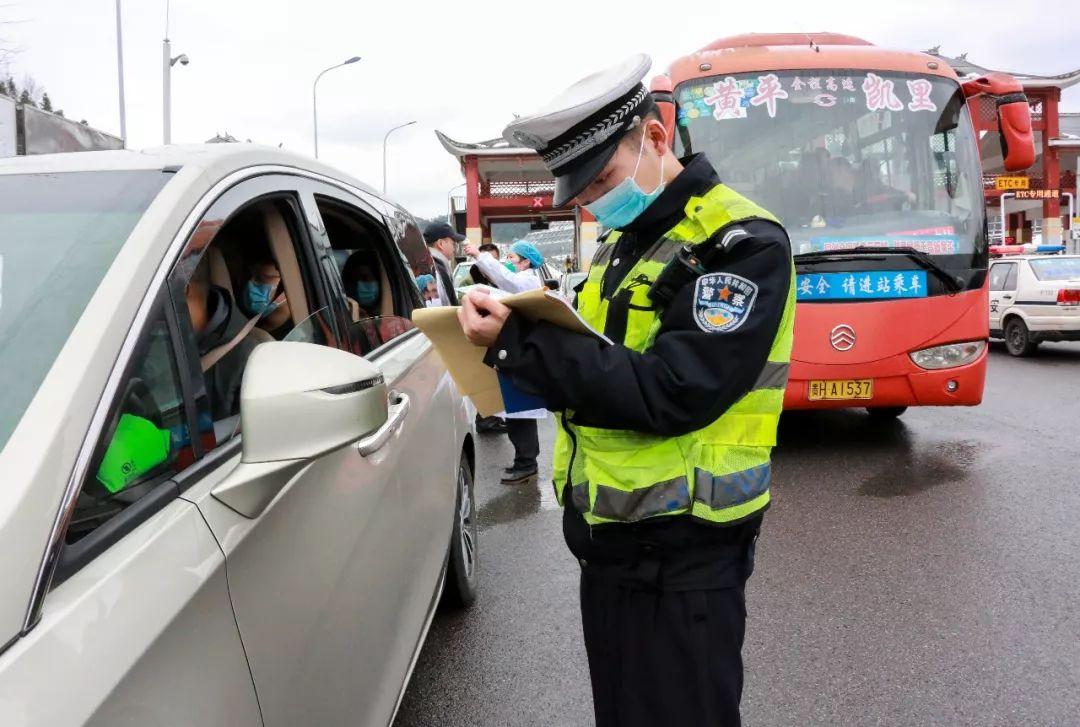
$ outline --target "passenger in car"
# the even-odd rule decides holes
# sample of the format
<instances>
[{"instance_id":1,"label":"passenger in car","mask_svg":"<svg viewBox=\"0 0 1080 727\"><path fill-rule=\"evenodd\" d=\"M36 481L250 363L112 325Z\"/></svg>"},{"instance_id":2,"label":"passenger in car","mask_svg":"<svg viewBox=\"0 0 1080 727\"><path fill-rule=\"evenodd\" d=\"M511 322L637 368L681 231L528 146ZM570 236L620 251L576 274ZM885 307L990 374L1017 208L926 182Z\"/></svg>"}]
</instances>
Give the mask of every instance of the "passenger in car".
<instances>
[{"instance_id":1,"label":"passenger in car","mask_svg":"<svg viewBox=\"0 0 1080 727\"><path fill-rule=\"evenodd\" d=\"M185 296L202 363L213 419L219 421L239 413L241 381L246 362L257 341L227 290L210 282L209 255L203 255L186 287Z\"/></svg>"},{"instance_id":2,"label":"passenger in car","mask_svg":"<svg viewBox=\"0 0 1080 727\"><path fill-rule=\"evenodd\" d=\"M437 286L434 276L430 274L422 274L416 279L425 307L439 307L441 304L438 293Z\"/></svg>"},{"instance_id":3,"label":"passenger in car","mask_svg":"<svg viewBox=\"0 0 1080 727\"><path fill-rule=\"evenodd\" d=\"M280 340L287 334L292 318L287 298L282 288L280 272L276 262L267 256L249 266L250 277L244 285L237 302L245 315L249 317L261 315L258 327L271 333L274 338Z\"/></svg>"},{"instance_id":4,"label":"passenger in car","mask_svg":"<svg viewBox=\"0 0 1080 727\"><path fill-rule=\"evenodd\" d=\"M349 257L342 270L342 279L347 295L359 304L361 311L361 318L379 317L379 305L381 297L380 283L377 258L373 252L365 250L358 250Z\"/></svg>"}]
</instances>

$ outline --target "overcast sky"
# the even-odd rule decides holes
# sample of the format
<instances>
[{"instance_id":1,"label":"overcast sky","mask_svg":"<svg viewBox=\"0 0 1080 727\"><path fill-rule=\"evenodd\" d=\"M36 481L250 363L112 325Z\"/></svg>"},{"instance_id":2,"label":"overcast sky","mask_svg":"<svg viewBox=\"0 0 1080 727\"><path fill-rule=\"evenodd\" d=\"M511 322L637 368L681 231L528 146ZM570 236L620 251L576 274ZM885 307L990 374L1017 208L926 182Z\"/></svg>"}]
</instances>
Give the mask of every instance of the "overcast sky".
<instances>
[{"instance_id":1,"label":"overcast sky","mask_svg":"<svg viewBox=\"0 0 1080 727\"><path fill-rule=\"evenodd\" d=\"M944 0L889 3L769 0L745 3L648 3L576 0L539 2L467 0L450 3L383 0L172 0L170 30L174 54L187 53L192 63L173 69L173 141L202 142L218 133L312 153L311 83L319 70L357 54L363 61L329 72L319 84L320 157L380 187L383 133L396 124L416 119L418 123L391 136L388 191L417 216L445 213L448 190L463 181L456 163L433 136L436 128L463 142L496 137L514 112L526 113L578 78L634 52L649 52L659 73L673 60L719 37L744 32L831 30L860 36L883 46L921 50L938 44L949 56L968 51L971 61L996 69L1055 74L1080 67L1080 28L1063 18L1068 3L1045 0ZM114 0L0 0L0 20L20 21L0 26L0 38L20 50L9 69L17 79L31 73L67 115L110 133L119 133ZM128 136L133 148L162 143L161 42L165 32L166 0L125 0L123 7ZM1064 109L1080 111L1080 88L1065 92Z\"/></svg>"}]
</instances>

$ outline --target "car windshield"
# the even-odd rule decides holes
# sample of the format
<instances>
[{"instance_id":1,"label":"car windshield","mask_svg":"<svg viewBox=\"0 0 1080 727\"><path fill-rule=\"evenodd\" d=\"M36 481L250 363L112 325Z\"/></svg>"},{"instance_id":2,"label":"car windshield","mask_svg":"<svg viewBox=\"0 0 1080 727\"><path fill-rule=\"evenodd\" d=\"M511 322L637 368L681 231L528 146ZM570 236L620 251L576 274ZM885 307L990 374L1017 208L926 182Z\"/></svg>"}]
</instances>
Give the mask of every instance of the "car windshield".
<instances>
[{"instance_id":1,"label":"car windshield","mask_svg":"<svg viewBox=\"0 0 1080 727\"><path fill-rule=\"evenodd\" d=\"M472 263L462 263L457 266L454 273L454 283L455 289L469 284L471 271Z\"/></svg>"},{"instance_id":2,"label":"car windshield","mask_svg":"<svg viewBox=\"0 0 1080 727\"><path fill-rule=\"evenodd\" d=\"M118 171L0 175L0 446L2 450L83 311L130 232L170 176L157 171Z\"/></svg>"},{"instance_id":3,"label":"car windshield","mask_svg":"<svg viewBox=\"0 0 1080 727\"><path fill-rule=\"evenodd\" d=\"M986 252L980 163L975 138L959 85L939 77L846 70L800 70L712 77L682 83L675 92L678 108L676 150L679 154L704 152L725 183L777 215L789 230L795 254L865 246L910 247L940 257L943 265L975 266Z\"/></svg>"},{"instance_id":4,"label":"car windshield","mask_svg":"<svg viewBox=\"0 0 1080 727\"><path fill-rule=\"evenodd\" d=\"M1030 260L1030 265L1037 278L1042 281L1080 280L1080 257L1055 257L1035 260Z\"/></svg>"}]
</instances>

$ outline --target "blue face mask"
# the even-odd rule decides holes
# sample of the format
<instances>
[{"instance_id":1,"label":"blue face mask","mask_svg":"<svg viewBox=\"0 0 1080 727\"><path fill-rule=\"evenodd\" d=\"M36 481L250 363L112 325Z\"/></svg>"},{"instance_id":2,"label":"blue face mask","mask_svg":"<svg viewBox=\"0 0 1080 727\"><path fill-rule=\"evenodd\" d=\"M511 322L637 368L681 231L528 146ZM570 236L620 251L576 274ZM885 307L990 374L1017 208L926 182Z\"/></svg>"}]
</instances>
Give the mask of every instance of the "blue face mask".
<instances>
[{"instance_id":1,"label":"blue face mask","mask_svg":"<svg viewBox=\"0 0 1080 727\"><path fill-rule=\"evenodd\" d=\"M265 316L271 313L278 308L280 304L270 300L276 286L266 283L260 283L253 280L248 280L244 287L242 295L241 304L250 315L261 314Z\"/></svg>"},{"instance_id":2,"label":"blue face mask","mask_svg":"<svg viewBox=\"0 0 1080 727\"><path fill-rule=\"evenodd\" d=\"M355 285L357 302L361 305L366 307L375 303L379 296L379 283L372 281L358 281Z\"/></svg>"},{"instance_id":3,"label":"blue face mask","mask_svg":"<svg viewBox=\"0 0 1080 727\"><path fill-rule=\"evenodd\" d=\"M584 207L603 225L608 228L621 229L628 225L641 215L648 206L660 195L664 188L663 175L664 158L661 157L660 181L655 189L649 193L645 193L638 184L635 179L641 160L644 148L645 137L643 133L638 157L633 174L625 179L598 199Z\"/></svg>"}]
</instances>

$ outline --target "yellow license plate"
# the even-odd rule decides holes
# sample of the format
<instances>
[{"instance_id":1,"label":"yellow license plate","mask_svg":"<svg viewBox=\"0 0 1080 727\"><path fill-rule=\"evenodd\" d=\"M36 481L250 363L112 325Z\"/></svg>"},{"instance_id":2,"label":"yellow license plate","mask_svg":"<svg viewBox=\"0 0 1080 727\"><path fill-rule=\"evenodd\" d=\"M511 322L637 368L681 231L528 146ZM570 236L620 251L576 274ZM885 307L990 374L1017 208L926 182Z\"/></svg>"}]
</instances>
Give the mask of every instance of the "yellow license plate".
<instances>
[{"instance_id":1,"label":"yellow license plate","mask_svg":"<svg viewBox=\"0 0 1080 727\"><path fill-rule=\"evenodd\" d=\"M809 380L808 397L809 401L830 400L872 399L873 394L873 379L861 379L857 380Z\"/></svg>"}]
</instances>

